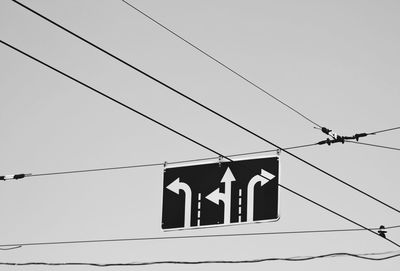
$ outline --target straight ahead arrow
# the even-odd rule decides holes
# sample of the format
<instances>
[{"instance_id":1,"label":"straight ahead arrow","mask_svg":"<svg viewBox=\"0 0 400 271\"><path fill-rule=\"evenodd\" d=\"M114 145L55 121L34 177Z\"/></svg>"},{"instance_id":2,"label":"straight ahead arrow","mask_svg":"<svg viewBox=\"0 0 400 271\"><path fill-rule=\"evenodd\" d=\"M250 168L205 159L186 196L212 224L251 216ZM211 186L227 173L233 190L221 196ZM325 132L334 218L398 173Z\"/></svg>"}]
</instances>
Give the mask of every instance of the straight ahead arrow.
<instances>
[{"instance_id":1,"label":"straight ahead arrow","mask_svg":"<svg viewBox=\"0 0 400 271\"><path fill-rule=\"evenodd\" d=\"M229 224L231 219L231 195L232 185L231 187L232 182L236 180L231 171L229 167L228 167L224 175L221 180L222 181L220 182L225 184L225 193L221 193L219 188L218 188L208 195L206 198L212 202L218 205L220 205L219 204L221 200L224 204L224 224Z\"/></svg>"}]
</instances>

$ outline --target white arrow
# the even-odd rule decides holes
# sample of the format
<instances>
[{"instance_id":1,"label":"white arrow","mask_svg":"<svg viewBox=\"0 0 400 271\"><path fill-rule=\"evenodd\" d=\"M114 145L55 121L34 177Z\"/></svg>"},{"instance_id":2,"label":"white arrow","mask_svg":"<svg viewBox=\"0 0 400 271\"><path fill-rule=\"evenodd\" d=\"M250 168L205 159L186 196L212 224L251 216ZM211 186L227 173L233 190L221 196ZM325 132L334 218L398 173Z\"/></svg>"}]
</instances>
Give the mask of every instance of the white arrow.
<instances>
[{"instance_id":1,"label":"white arrow","mask_svg":"<svg viewBox=\"0 0 400 271\"><path fill-rule=\"evenodd\" d=\"M220 188L218 188L215 190L206 197L209 200L218 205L220 200L224 202L225 200L225 195L224 193L220 193Z\"/></svg>"},{"instance_id":2,"label":"white arrow","mask_svg":"<svg viewBox=\"0 0 400 271\"><path fill-rule=\"evenodd\" d=\"M190 227L191 225L191 211L192 193L190 187L186 183L180 182L180 178L177 178L177 179L167 186L166 188L175 193L179 195L179 191L183 189L185 196L185 208L184 223L184 227Z\"/></svg>"},{"instance_id":3,"label":"white arrow","mask_svg":"<svg viewBox=\"0 0 400 271\"><path fill-rule=\"evenodd\" d=\"M269 181L272 180L275 176L268 172L262 169L261 168L261 173L260 175L256 175L249 181L247 189L247 220L248 222L252 222L254 218L254 188L256 184L260 182L262 187L264 185Z\"/></svg>"},{"instance_id":4,"label":"white arrow","mask_svg":"<svg viewBox=\"0 0 400 271\"><path fill-rule=\"evenodd\" d=\"M230 223L231 215L231 182L236 181L229 167L228 167L223 177L222 178L221 183L225 183L225 193L221 193L219 188L218 188L208 195L206 198L216 204L219 205L219 204L221 200L224 204L224 224L228 224Z\"/></svg>"}]
</instances>

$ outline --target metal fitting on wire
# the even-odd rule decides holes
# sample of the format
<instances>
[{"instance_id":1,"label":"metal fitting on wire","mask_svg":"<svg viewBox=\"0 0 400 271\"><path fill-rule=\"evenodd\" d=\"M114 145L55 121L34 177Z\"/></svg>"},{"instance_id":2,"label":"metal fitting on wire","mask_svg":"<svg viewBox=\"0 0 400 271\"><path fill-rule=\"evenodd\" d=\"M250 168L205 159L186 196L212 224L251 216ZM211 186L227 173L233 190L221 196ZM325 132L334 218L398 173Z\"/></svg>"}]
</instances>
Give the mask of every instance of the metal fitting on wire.
<instances>
[{"instance_id":1,"label":"metal fitting on wire","mask_svg":"<svg viewBox=\"0 0 400 271\"><path fill-rule=\"evenodd\" d=\"M379 230L378 233L381 237L386 238L386 235L387 231L385 230L385 226L381 225Z\"/></svg>"},{"instance_id":2,"label":"metal fitting on wire","mask_svg":"<svg viewBox=\"0 0 400 271\"><path fill-rule=\"evenodd\" d=\"M369 135L366 133L358 133L354 135L354 140L355 138L358 142L360 137L365 137Z\"/></svg>"},{"instance_id":3,"label":"metal fitting on wire","mask_svg":"<svg viewBox=\"0 0 400 271\"><path fill-rule=\"evenodd\" d=\"M15 180L20 179L31 176L33 175L29 173L27 174L22 174L8 175L0 176L0 180L4 181L11 180Z\"/></svg>"}]
</instances>

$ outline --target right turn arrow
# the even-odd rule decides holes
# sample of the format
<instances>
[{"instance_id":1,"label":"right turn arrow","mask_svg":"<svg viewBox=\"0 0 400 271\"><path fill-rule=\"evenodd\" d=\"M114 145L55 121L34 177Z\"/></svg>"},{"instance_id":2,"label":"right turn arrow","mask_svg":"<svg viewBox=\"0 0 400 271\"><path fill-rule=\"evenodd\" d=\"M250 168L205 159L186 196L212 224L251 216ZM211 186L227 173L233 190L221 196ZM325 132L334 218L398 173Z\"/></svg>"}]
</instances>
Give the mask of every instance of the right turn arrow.
<instances>
[{"instance_id":1,"label":"right turn arrow","mask_svg":"<svg viewBox=\"0 0 400 271\"><path fill-rule=\"evenodd\" d=\"M247 191L247 221L251 223L254 219L254 188L257 183L261 183L261 186L265 185L268 181L272 180L275 176L272 174L262 169L261 170L261 174L256 175L249 181Z\"/></svg>"}]
</instances>

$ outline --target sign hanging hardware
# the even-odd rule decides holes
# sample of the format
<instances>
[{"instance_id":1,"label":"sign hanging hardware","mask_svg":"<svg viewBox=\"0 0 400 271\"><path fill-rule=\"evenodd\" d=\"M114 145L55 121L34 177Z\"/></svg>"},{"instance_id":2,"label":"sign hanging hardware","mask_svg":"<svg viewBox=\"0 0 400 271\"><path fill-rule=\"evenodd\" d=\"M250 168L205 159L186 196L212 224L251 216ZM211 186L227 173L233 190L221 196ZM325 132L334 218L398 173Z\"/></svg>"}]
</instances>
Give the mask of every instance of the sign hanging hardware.
<instances>
[{"instance_id":1,"label":"sign hanging hardware","mask_svg":"<svg viewBox=\"0 0 400 271\"><path fill-rule=\"evenodd\" d=\"M221 165L223 158L224 157L220 156L219 155L218 162L219 167L221 167Z\"/></svg>"}]
</instances>

